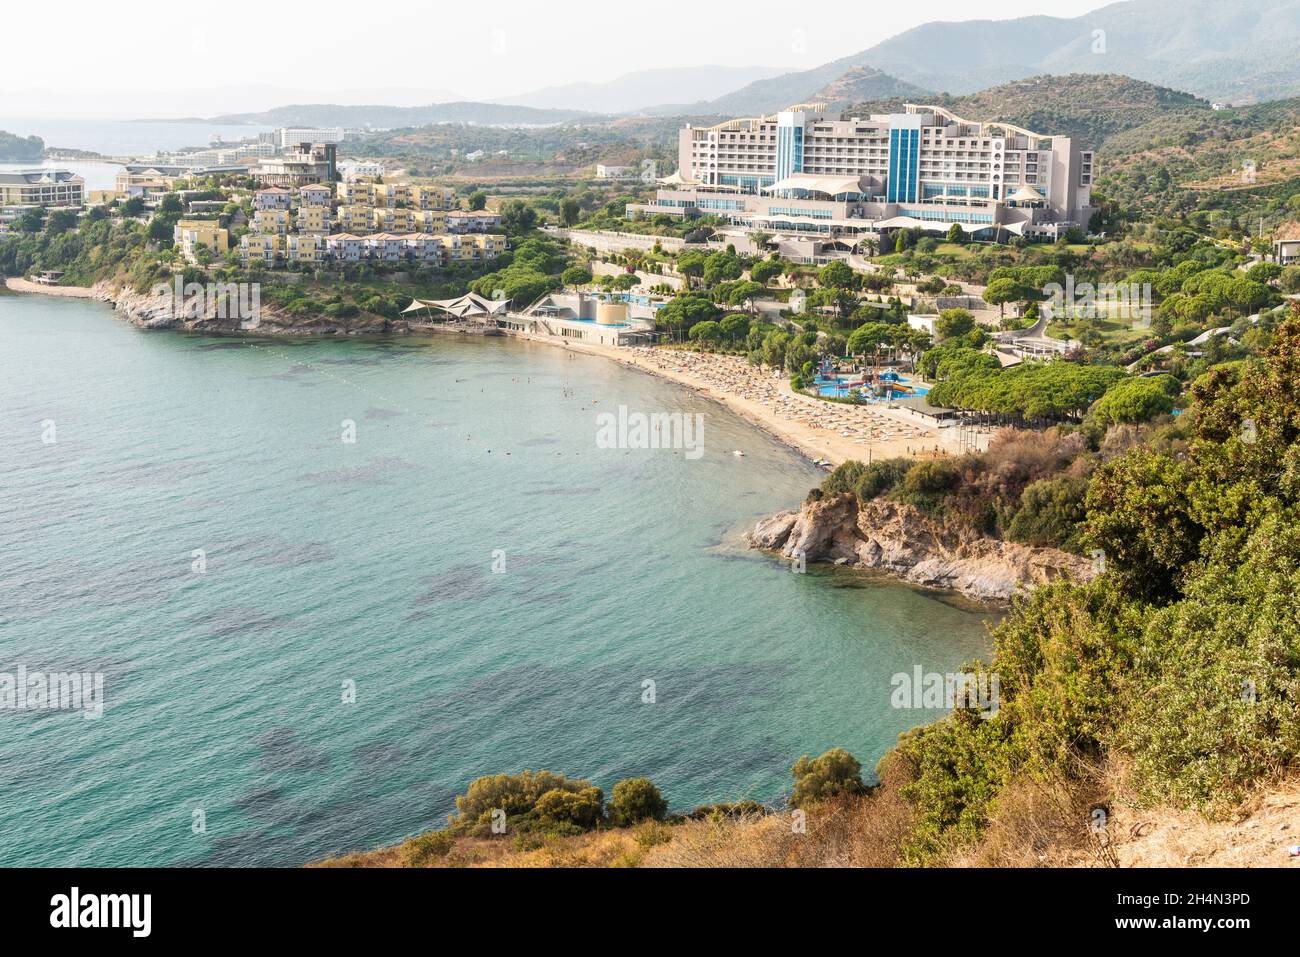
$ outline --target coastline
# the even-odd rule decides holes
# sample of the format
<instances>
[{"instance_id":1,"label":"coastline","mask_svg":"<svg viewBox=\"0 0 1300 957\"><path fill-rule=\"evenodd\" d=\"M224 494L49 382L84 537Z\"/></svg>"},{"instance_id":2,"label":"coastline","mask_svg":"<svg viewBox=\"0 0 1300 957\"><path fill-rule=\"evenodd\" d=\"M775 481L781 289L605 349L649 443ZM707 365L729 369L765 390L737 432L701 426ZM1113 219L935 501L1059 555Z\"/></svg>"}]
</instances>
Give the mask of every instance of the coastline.
<instances>
[{"instance_id":1,"label":"coastline","mask_svg":"<svg viewBox=\"0 0 1300 957\"><path fill-rule=\"evenodd\" d=\"M604 357L635 371L669 380L719 404L811 461L829 461L833 467L852 459L862 460L893 457L932 458L952 454L945 448L948 439L939 430L927 429L923 438L902 438L875 441L864 445L826 429L817 428L779 416L771 407L748 398L721 390L691 373L663 367L652 367L638 361L638 354L628 349L585 343L578 343L525 333L514 333L513 338L562 348L577 353ZM832 405L794 392L784 378L777 387L784 399L805 403L811 409Z\"/></svg>"},{"instance_id":2,"label":"coastline","mask_svg":"<svg viewBox=\"0 0 1300 957\"><path fill-rule=\"evenodd\" d=\"M833 467L852 459L865 460L896 457L932 458L950 455L952 439L942 430L922 427L899 419L899 428L913 429L914 436L893 438L855 439L829 428L780 415L775 407L721 388L684 369L647 364L636 350L572 341L522 332L508 332L511 338L611 360L624 367L672 382L717 403L812 462L829 462ZM104 301L131 318L131 307L124 308L100 288L47 286L11 276L4 281L7 288L15 292ZM811 416L842 414L847 407L823 402L793 391L786 379L773 384L782 402ZM244 332L213 330L214 334L248 335ZM293 335L326 334L307 330ZM889 416L888 411L872 410L877 416ZM411 330L412 334L424 334L427 330ZM262 334L285 335L267 330ZM369 328L360 334L374 334Z\"/></svg>"}]
</instances>

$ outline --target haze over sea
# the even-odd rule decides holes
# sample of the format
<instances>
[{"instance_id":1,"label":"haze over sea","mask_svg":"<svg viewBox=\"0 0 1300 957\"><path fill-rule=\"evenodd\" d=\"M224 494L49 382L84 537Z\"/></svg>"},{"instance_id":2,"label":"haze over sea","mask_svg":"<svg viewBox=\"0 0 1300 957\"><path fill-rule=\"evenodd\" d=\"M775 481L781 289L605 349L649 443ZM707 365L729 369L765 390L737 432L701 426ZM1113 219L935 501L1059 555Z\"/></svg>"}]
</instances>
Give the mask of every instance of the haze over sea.
<instances>
[{"instance_id":1,"label":"haze over sea","mask_svg":"<svg viewBox=\"0 0 1300 957\"><path fill-rule=\"evenodd\" d=\"M711 401L603 359L506 339L238 340L135 330L100 303L0 294L0 671L102 671L107 703L99 721L66 711L0 711L0 865L298 864L338 852L387 844L443 823L456 795L477 775L542 767L591 779L607 791L622 777L649 775L679 811L710 800L781 800L795 758L842 745L870 768L905 728L940 715L890 709L890 676L917 666L942 673L989 652L983 614L931 595L848 572L792 574L786 565L743 548L738 536L760 516L795 504L822 476L798 456ZM623 405L634 411L704 413L705 455L690 462L681 451L598 449L596 414ZM356 444L341 441L343 420L356 422ZM655 703L643 703L643 681L655 682ZM204 551L206 573L192 570L195 549ZM203 811L206 833L193 834L194 811ZM347 681L356 682L356 703L342 701Z\"/></svg>"}]
</instances>

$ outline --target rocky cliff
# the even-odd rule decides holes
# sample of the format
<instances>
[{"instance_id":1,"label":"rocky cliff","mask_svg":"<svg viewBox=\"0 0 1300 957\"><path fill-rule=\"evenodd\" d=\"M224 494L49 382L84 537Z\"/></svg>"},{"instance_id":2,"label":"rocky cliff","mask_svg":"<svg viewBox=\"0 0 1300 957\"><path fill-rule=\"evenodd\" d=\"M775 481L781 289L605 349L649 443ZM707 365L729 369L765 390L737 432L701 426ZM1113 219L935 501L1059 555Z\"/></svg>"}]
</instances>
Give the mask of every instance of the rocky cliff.
<instances>
[{"instance_id":1,"label":"rocky cliff","mask_svg":"<svg viewBox=\"0 0 1300 957\"><path fill-rule=\"evenodd\" d=\"M761 521L746 537L751 547L775 551L792 560L802 555L806 562L826 562L886 570L913 584L954 590L981 600L1007 601L1020 592L1065 575L1083 581L1094 575L1091 561L1055 549L1031 547L943 527L909 505L878 499L860 507L852 494L846 493L806 503L800 509L783 511Z\"/></svg>"},{"instance_id":2,"label":"rocky cliff","mask_svg":"<svg viewBox=\"0 0 1300 957\"><path fill-rule=\"evenodd\" d=\"M236 333L289 336L306 335L359 335L410 331L408 325L367 314L345 319L336 319L317 314L295 316L275 307L259 303L252 312L222 305L216 301L204 303L205 309L194 308L192 299L178 307L171 287L141 293L129 286L118 286L102 281L92 287L93 297L112 304L131 324L143 329L175 329L219 334Z\"/></svg>"}]
</instances>

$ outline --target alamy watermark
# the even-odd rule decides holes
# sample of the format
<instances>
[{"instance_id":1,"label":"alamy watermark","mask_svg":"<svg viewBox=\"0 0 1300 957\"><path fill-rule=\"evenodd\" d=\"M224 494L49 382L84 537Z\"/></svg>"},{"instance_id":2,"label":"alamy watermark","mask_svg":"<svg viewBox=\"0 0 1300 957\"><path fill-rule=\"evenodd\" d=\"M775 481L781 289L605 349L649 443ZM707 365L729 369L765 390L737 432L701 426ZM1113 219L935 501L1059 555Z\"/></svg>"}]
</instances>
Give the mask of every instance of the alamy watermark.
<instances>
[{"instance_id":1,"label":"alamy watermark","mask_svg":"<svg viewBox=\"0 0 1300 957\"><path fill-rule=\"evenodd\" d=\"M93 720L102 717L104 704L104 677L103 673L29 671L25 665L19 665L16 672L0 672L0 711L55 710L83 711L83 718Z\"/></svg>"},{"instance_id":2,"label":"alamy watermark","mask_svg":"<svg viewBox=\"0 0 1300 957\"><path fill-rule=\"evenodd\" d=\"M950 711L957 707L977 710L985 720L994 717L998 712L1000 705L999 678L996 673L978 671L953 673L925 672L921 665L916 665L911 673L902 672L892 675L891 706L897 709L921 709Z\"/></svg>"},{"instance_id":3,"label":"alamy watermark","mask_svg":"<svg viewBox=\"0 0 1300 957\"><path fill-rule=\"evenodd\" d=\"M1153 297L1151 283L1076 283L1074 275L1067 275L1064 285L1055 282L1046 284L1042 290L1045 300L1041 308L1046 318L1079 319L1099 319L1132 322L1134 328L1145 328L1151 325Z\"/></svg>"},{"instance_id":4,"label":"alamy watermark","mask_svg":"<svg viewBox=\"0 0 1300 957\"><path fill-rule=\"evenodd\" d=\"M684 450L686 460L697 460L703 456L704 414L700 413L629 412L627 406L619 405L617 413L603 412L597 415L596 446L602 449L669 449Z\"/></svg>"},{"instance_id":5,"label":"alamy watermark","mask_svg":"<svg viewBox=\"0 0 1300 957\"><path fill-rule=\"evenodd\" d=\"M177 274L171 283L159 283L151 291L155 299L161 299L165 317L179 319L235 319L255 326L260 320L260 283L229 282L187 283Z\"/></svg>"}]
</instances>

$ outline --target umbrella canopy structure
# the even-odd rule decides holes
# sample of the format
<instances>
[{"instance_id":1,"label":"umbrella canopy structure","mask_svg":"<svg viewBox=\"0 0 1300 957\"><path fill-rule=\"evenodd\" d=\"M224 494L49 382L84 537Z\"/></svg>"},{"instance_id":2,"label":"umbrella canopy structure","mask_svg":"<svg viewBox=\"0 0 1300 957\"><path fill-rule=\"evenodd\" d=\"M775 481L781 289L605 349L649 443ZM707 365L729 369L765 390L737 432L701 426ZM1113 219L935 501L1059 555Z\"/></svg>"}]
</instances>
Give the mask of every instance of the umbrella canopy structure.
<instances>
[{"instance_id":1,"label":"umbrella canopy structure","mask_svg":"<svg viewBox=\"0 0 1300 957\"><path fill-rule=\"evenodd\" d=\"M469 320L484 321L504 313L509 305L509 300L491 300L472 292L459 297L445 300L424 300L416 299L402 311L402 315L428 310L437 310L456 320Z\"/></svg>"}]
</instances>

